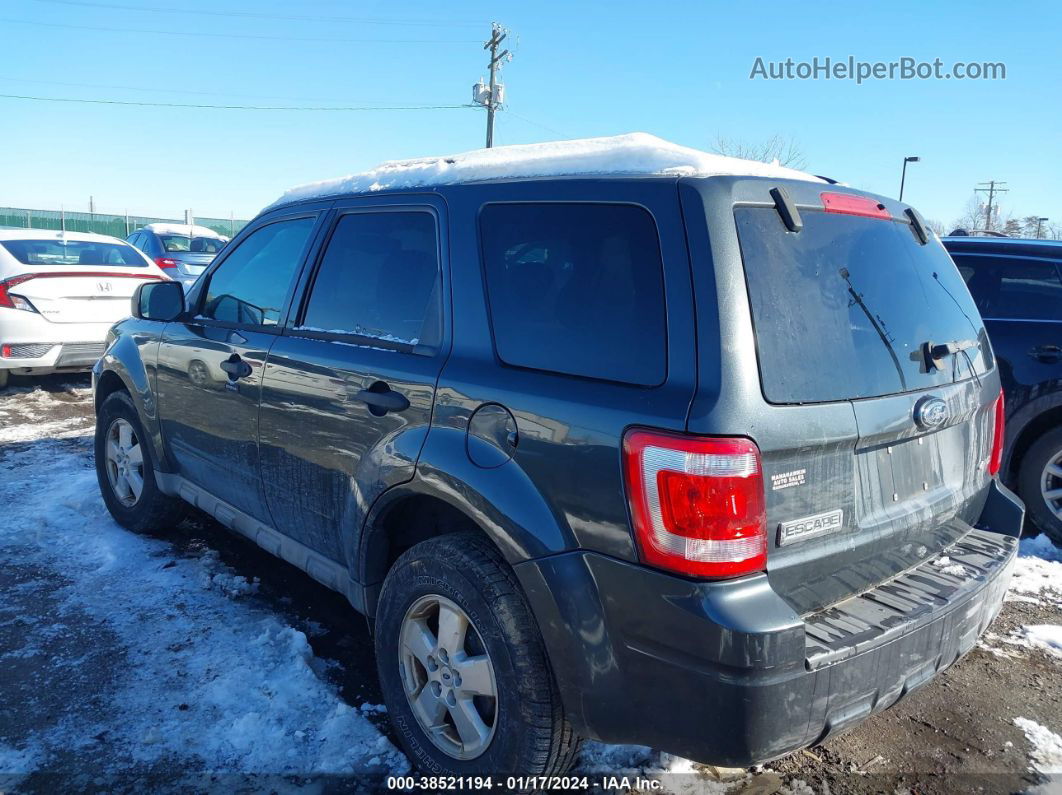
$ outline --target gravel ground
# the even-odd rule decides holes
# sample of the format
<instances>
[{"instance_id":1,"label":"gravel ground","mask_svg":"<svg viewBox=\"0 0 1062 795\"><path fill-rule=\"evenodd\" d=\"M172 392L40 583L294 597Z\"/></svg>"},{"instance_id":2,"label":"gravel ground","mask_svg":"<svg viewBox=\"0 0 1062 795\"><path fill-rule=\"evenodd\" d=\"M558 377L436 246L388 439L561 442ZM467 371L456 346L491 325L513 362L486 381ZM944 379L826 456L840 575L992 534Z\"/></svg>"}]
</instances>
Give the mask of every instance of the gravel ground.
<instances>
[{"instance_id":1,"label":"gravel ground","mask_svg":"<svg viewBox=\"0 0 1062 795\"><path fill-rule=\"evenodd\" d=\"M663 778L669 790L693 792L789 793L906 792L920 793L1062 791L1062 777L1052 782L1043 772L1062 772L1062 749L1032 743L1015 719L1026 718L1057 734L1062 733L1062 656L1020 641L1022 626L1062 624L1062 597L1058 592L1008 601L980 646L949 670L889 710L818 746L750 771L717 771L643 750L591 745L580 764L587 773L622 766ZM132 774L133 790L181 780L183 788L214 788L231 783L217 777L191 782L187 776L203 774L172 754L147 758L108 740L108 728L84 747L53 749L47 763L33 764L29 739L52 726L89 719L107 728L129 718L114 713L109 693L118 674L138 652L109 626L62 603L57 595L75 584L54 569L17 564L0 567L0 774L21 774L0 779L0 793L8 789L35 791L112 788L115 769ZM370 707L380 701L367 626L340 597L206 518L191 520L151 541L161 545L152 555L210 563L210 572L223 571L227 582L253 583L241 596L251 607L304 634L312 653L313 668L340 702L362 710L373 732L390 736L386 716ZM93 422L87 376L13 381L10 390L0 396L0 483L24 461L38 465L50 456L76 456L85 468L91 465L89 434ZM45 651L27 649L32 627L54 622L61 613L64 632L47 639ZM251 789L285 789L299 786L299 778L284 777L281 786L266 777ZM48 444L29 459L28 444ZM235 767L243 775L258 773L244 765Z\"/></svg>"}]
</instances>

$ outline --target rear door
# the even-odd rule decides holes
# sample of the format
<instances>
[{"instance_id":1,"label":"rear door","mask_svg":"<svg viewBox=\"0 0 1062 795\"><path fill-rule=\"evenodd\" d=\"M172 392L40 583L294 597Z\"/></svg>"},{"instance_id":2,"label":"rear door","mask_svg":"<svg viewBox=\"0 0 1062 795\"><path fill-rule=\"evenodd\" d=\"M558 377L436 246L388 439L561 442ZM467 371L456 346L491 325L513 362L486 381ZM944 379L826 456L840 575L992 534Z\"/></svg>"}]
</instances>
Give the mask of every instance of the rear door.
<instances>
[{"instance_id":1,"label":"rear door","mask_svg":"<svg viewBox=\"0 0 1062 795\"><path fill-rule=\"evenodd\" d=\"M1008 400L1008 410L1015 409L1044 392L1041 386L1062 380L1062 281L1059 263L1045 258L953 253L953 258L963 275L983 317L995 351L1001 363L1000 374Z\"/></svg>"},{"instance_id":2,"label":"rear door","mask_svg":"<svg viewBox=\"0 0 1062 795\"><path fill-rule=\"evenodd\" d=\"M747 394L746 431L761 446L768 512L768 573L773 587L801 612L817 609L868 588L931 556L963 533L979 515L985 498L994 402L1000 391L985 330L965 285L939 241L920 242L900 207L889 210L877 200L846 193L838 200L818 197L822 187L800 186L802 229L790 231L773 204L740 203L732 209L744 272L745 294L751 314L754 345L724 366L759 380L759 395ZM690 427L700 433L713 431L694 412ZM723 308L732 323L741 311ZM702 333L702 344L720 346Z\"/></svg>"},{"instance_id":3,"label":"rear door","mask_svg":"<svg viewBox=\"0 0 1062 795\"><path fill-rule=\"evenodd\" d=\"M188 321L169 324L164 331L158 355L157 388L160 421L166 445L182 476L222 500L262 521L268 521L259 473L257 435L262 375L267 355L287 315L293 289L322 212L310 210L265 220L241 237L195 293Z\"/></svg>"},{"instance_id":4,"label":"rear door","mask_svg":"<svg viewBox=\"0 0 1062 795\"><path fill-rule=\"evenodd\" d=\"M445 205L435 197L416 201L400 198L344 201L338 205L318 261L306 281L305 296L284 333L272 347L265 367L259 434L265 494L275 527L311 549L345 566L368 507L384 489L410 479L430 423L437 378L446 354L443 327Z\"/></svg>"}]
</instances>

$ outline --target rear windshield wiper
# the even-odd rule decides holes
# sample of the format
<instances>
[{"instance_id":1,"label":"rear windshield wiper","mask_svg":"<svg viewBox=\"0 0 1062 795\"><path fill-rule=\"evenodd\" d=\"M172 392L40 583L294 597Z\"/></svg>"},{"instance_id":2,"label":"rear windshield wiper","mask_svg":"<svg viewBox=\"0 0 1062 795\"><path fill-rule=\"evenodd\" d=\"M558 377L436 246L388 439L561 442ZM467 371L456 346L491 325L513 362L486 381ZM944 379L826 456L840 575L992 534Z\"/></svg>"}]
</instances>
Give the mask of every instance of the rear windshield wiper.
<instances>
[{"instance_id":1,"label":"rear windshield wiper","mask_svg":"<svg viewBox=\"0 0 1062 795\"><path fill-rule=\"evenodd\" d=\"M943 360L949 357L956 357L953 361L953 380L954 382L957 362L957 354L962 354L972 375L979 385L980 380L968 351L969 349L980 347L977 339L966 339L947 342L937 343L930 341L923 342L921 348L927 371L934 369L943 370Z\"/></svg>"}]
</instances>

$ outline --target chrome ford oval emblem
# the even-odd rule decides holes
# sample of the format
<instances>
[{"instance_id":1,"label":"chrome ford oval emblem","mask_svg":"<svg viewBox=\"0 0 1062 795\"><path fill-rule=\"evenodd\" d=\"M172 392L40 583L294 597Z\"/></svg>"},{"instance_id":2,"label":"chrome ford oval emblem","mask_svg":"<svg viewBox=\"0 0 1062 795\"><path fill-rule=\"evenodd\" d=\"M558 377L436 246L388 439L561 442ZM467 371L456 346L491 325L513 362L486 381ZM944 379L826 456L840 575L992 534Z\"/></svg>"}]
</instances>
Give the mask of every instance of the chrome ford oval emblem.
<instances>
[{"instance_id":1,"label":"chrome ford oval emblem","mask_svg":"<svg viewBox=\"0 0 1062 795\"><path fill-rule=\"evenodd\" d=\"M949 419L950 411L946 402L939 397L925 397L917 403L914 410L914 419L919 427L929 430L939 428Z\"/></svg>"}]
</instances>

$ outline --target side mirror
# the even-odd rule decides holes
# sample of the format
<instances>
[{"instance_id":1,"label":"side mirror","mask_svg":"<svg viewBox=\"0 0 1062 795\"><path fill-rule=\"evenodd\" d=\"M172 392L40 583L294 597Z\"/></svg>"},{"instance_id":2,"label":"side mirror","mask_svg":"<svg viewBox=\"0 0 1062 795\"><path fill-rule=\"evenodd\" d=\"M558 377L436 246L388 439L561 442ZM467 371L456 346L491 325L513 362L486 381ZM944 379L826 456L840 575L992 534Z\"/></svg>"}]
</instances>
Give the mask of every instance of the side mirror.
<instances>
[{"instance_id":1,"label":"side mirror","mask_svg":"<svg viewBox=\"0 0 1062 795\"><path fill-rule=\"evenodd\" d=\"M154 281L140 285L132 295L131 316L140 319L167 322L176 320L185 313L185 298L182 283L174 281Z\"/></svg>"}]
</instances>

